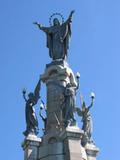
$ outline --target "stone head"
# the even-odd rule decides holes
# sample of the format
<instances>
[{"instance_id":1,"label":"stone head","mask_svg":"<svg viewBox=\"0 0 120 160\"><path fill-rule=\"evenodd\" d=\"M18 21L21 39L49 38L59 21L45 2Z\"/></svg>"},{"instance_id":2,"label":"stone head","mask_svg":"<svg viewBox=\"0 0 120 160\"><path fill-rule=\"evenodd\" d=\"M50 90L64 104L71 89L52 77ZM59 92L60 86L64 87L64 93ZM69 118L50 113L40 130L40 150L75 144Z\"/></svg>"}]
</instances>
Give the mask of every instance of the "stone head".
<instances>
[{"instance_id":1,"label":"stone head","mask_svg":"<svg viewBox=\"0 0 120 160\"><path fill-rule=\"evenodd\" d=\"M34 95L31 91L28 95L29 99L35 98L34 97Z\"/></svg>"},{"instance_id":2,"label":"stone head","mask_svg":"<svg viewBox=\"0 0 120 160\"><path fill-rule=\"evenodd\" d=\"M54 18L53 21L53 25L55 26L60 25L60 23L58 19L56 18Z\"/></svg>"}]
</instances>

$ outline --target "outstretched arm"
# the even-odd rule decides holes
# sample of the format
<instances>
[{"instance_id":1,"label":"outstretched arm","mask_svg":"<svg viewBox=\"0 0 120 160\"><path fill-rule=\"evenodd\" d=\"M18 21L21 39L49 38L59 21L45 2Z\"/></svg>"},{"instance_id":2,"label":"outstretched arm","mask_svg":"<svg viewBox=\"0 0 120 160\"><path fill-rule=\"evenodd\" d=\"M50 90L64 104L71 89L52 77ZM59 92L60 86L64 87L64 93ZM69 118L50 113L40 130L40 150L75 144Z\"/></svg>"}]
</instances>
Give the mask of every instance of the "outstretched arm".
<instances>
[{"instance_id":1,"label":"outstretched arm","mask_svg":"<svg viewBox=\"0 0 120 160\"><path fill-rule=\"evenodd\" d=\"M27 101L26 94L26 90L24 88L22 92L23 93L23 97L25 101L26 103Z\"/></svg>"},{"instance_id":2,"label":"outstretched arm","mask_svg":"<svg viewBox=\"0 0 120 160\"><path fill-rule=\"evenodd\" d=\"M91 99L91 103L89 107L88 106L88 110L92 107L94 103L95 95L92 91L91 93L91 97L90 95Z\"/></svg>"},{"instance_id":3,"label":"outstretched arm","mask_svg":"<svg viewBox=\"0 0 120 160\"><path fill-rule=\"evenodd\" d=\"M73 9L70 13L70 14L66 22L67 23L71 23L72 22L72 18L75 11Z\"/></svg>"},{"instance_id":4,"label":"outstretched arm","mask_svg":"<svg viewBox=\"0 0 120 160\"><path fill-rule=\"evenodd\" d=\"M38 28L46 33L49 33L50 31L48 27L45 27L40 24L41 23L35 22L32 24L37 25Z\"/></svg>"},{"instance_id":5,"label":"outstretched arm","mask_svg":"<svg viewBox=\"0 0 120 160\"><path fill-rule=\"evenodd\" d=\"M92 107L94 103L94 99L92 97L91 102L92 103L88 106L88 110Z\"/></svg>"}]
</instances>

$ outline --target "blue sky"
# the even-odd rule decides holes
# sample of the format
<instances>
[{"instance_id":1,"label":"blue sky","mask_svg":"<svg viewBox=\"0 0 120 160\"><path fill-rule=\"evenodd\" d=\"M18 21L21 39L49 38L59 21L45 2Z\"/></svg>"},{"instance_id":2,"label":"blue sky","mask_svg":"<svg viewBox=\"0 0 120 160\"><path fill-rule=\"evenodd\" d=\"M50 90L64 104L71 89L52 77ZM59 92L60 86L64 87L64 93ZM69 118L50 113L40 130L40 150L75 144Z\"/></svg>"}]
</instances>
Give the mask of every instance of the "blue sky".
<instances>
[{"instance_id":1,"label":"blue sky","mask_svg":"<svg viewBox=\"0 0 120 160\"><path fill-rule=\"evenodd\" d=\"M48 55L48 50L46 47L46 36L32 24L34 21L38 21L44 25L49 27L49 16L55 12L59 12L63 14L65 19L67 18L71 10L75 9L75 13L72 26L72 35L69 52L68 62L75 73L79 71L81 75L80 82L80 89L78 93L78 97L77 104L79 104L79 96L81 92L84 95L85 99L88 104L90 103L89 95L91 91L95 91L96 97L95 104L91 111L94 123L94 131L93 136L97 146L100 148L100 153L97 160L107 159L112 160L118 159L119 155L120 133L120 108L119 104L120 90L120 76L119 72L120 66L120 9L120 0L65 0L29 0L22 0L18 1L14 0L8 1L4 0L0 0L0 72L1 78L0 82L1 98L1 111L0 122L1 130L0 135L1 139L0 148L0 154L1 158L6 160L23 159L23 152L21 146L21 144L24 138L22 133L25 129L25 119L24 114L25 104L22 95L22 90L25 86L29 92L33 90L39 78L39 75L44 72L45 65L51 61ZM45 102L45 87L43 87L41 94ZM42 129L42 123L39 119L39 125ZM39 109L39 104L35 107ZM40 130L40 136L42 135L42 131Z\"/></svg>"}]
</instances>

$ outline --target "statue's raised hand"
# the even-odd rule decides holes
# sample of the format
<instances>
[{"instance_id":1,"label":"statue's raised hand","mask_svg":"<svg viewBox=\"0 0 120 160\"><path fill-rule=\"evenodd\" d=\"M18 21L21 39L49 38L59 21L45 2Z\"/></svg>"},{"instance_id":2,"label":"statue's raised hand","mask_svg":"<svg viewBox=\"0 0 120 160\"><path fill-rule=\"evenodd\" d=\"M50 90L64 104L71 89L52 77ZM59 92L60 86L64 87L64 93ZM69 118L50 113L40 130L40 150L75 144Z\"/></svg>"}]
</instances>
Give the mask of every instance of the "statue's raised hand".
<instances>
[{"instance_id":1,"label":"statue's raised hand","mask_svg":"<svg viewBox=\"0 0 120 160\"><path fill-rule=\"evenodd\" d=\"M24 88L22 92L24 94L26 94L26 89Z\"/></svg>"},{"instance_id":2,"label":"statue's raised hand","mask_svg":"<svg viewBox=\"0 0 120 160\"><path fill-rule=\"evenodd\" d=\"M75 10L72 10L71 13L72 16L75 12Z\"/></svg>"},{"instance_id":3,"label":"statue's raised hand","mask_svg":"<svg viewBox=\"0 0 120 160\"><path fill-rule=\"evenodd\" d=\"M71 23L72 21L72 17L75 11L76 10L72 10L70 13L69 18L68 18Z\"/></svg>"},{"instance_id":4,"label":"statue's raised hand","mask_svg":"<svg viewBox=\"0 0 120 160\"><path fill-rule=\"evenodd\" d=\"M41 24L37 22L33 22L34 25L36 25L40 28L43 26Z\"/></svg>"},{"instance_id":5,"label":"statue's raised hand","mask_svg":"<svg viewBox=\"0 0 120 160\"><path fill-rule=\"evenodd\" d=\"M37 22L33 22L33 24L38 25L40 24Z\"/></svg>"}]
</instances>

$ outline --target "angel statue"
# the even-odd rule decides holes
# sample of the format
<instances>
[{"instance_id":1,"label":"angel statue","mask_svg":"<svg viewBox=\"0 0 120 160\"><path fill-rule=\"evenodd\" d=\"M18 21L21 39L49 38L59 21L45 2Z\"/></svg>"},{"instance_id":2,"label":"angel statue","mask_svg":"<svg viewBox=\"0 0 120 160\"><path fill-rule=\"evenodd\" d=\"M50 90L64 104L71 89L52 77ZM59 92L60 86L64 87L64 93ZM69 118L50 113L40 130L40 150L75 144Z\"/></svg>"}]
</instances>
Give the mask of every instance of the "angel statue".
<instances>
[{"instance_id":1,"label":"angel statue","mask_svg":"<svg viewBox=\"0 0 120 160\"><path fill-rule=\"evenodd\" d=\"M77 91L79 88L79 82L80 74L78 71L76 76L77 82L78 83L74 86L70 83L67 84L65 90L64 97L65 95L65 101L64 106L65 104L64 109L64 113L65 115L64 114L65 119L64 117L65 121L65 126L71 125L69 126L74 126L76 125L76 121L74 115L76 104L76 95Z\"/></svg>"},{"instance_id":2,"label":"angel statue","mask_svg":"<svg viewBox=\"0 0 120 160\"><path fill-rule=\"evenodd\" d=\"M37 135L38 133L38 122L34 107L34 105L36 105L40 97L39 94L41 83L41 81L39 80L34 91L34 93L30 92L28 95L28 98L26 98L26 91L24 88L23 93L23 97L26 103L25 111L26 125L26 131L25 131L22 133L26 136L28 136L28 134L32 134Z\"/></svg>"},{"instance_id":3,"label":"angel statue","mask_svg":"<svg viewBox=\"0 0 120 160\"><path fill-rule=\"evenodd\" d=\"M63 16L59 13L54 13L50 18L50 25L52 26L48 27L45 27L40 24L41 23L34 22L34 24L38 26L40 30L41 30L46 33L47 37L47 46L49 49L49 54L50 58L52 58L54 60L62 59L63 61L67 56L67 51L69 48L69 39L71 36L71 26L72 18L74 11L71 11L71 12L67 20L64 23L64 19ZM62 22L57 18L55 16L59 16L62 20ZM54 16L55 18L53 18ZM53 22L52 20L53 19Z\"/></svg>"},{"instance_id":4,"label":"angel statue","mask_svg":"<svg viewBox=\"0 0 120 160\"><path fill-rule=\"evenodd\" d=\"M83 101L83 97L81 95L82 108L80 109L81 108L76 108L77 114L82 117L82 120L83 124L82 129L84 132L84 133L83 137L81 141L83 146L86 146L84 145L88 142L89 143L93 142L92 137L92 133L93 127L92 118L90 112L90 108L93 106L95 95L94 93L91 93L91 104L87 107L84 100Z\"/></svg>"}]
</instances>

